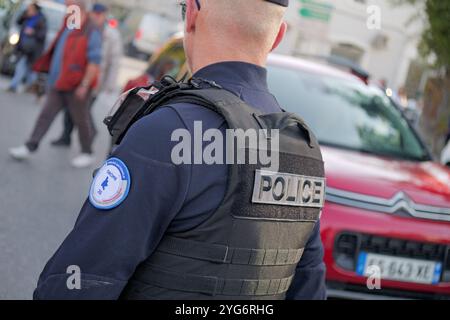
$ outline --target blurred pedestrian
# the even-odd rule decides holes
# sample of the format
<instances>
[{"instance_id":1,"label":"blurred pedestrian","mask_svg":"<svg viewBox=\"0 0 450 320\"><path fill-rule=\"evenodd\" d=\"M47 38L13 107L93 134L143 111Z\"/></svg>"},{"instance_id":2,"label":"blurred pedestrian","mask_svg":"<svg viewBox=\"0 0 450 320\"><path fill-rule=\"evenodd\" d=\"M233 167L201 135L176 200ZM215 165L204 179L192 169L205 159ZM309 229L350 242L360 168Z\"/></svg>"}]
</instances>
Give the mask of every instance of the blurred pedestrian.
<instances>
[{"instance_id":1,"label":"blurred pedestrian","mask_svg":"<svg viewBox=\"0 0 450 320\"><path fill-rule=\"evenodd\" d=\"M121 37L118 30L108 24L108 8L102 4L98 3L93 6L91 14L92 21L103 31L102 60L100 74L100 79L98 89L94 93L89 108L91 110L93 104L100 93L114 94L117 88L117 81L120 63L121 58L123 54L123 49ZM66 109L64 119L64 127L63 132L59 139L52 142L52 145L57 146L71 146L71 136L74 126L74 124L69 112ZM92 121L92 125L94 132L96 132L94 121ZM92 120L92 115L90 112L91 120Z\"/></svg>"},{"instance_id":2,"label":"blurred pedestrian","mask_svg":"<svg viewBox=\"0 0 450 320\"><path fill-rule=\"evenodd\" d=\"M388 83L387 79L383 78L378 81L378 86L381 90L386 91L388 88Z\"/></svg>"},{"instance_id":3,"label":"blurred pedestrian","mask_svg":"<svg viewBox=\"0 0 450 320\"><path fill-rule=\"evenodd\" d=\"M66 0L67 6L75 5L79 7L79 17L74 17L81 22L80 28L73 28L70 22L75 18L71 15L67 16L61 29L54 42L46 54L37 60L34 66L35 71L49 73L48 80L48 91L46 101L31 135L25 145L10 149L11 156L17 160L27 159L33 152L37 151L39 144L59 112L65 107L69 110L71 117L78 129L82 153L72 161L72 165L78 168L87 167L93 164L92 145L93 133L89 111L89 106L93 92L97 85L102 55L102 35L96 24L91 19L87 10L88 0Z\"/></svg>"},{"instance_id":4,"label":"blurred pedestrian","mask_svg":"<svg viewBox=\"0 0 450 320\"><path fill-rule=\"evenodd\" d=\"M397 98L398 96L398 104L405 109L408 107L409 102L406 90L407 89L403 86L398 89Z\"/></svg>"},{"instance_id":5,"label":"blurred pedestrian","mask_svg":"<svg viewBox=\"0 0 450 320\"><path fill-rule=\"evenodd\" d=\"M29 88L36 80L37 76L32 70L32 65L35 61L43 52L47 33L47 26L46 19L42 12L40 7L37 2L33 2L27 6L27 7L23 14L18 18L17 23L21 28L20 33L20 40L16 47L16 52L19 57L15 70L14 76L10 84L8 91L15 93L26 77L26 84Z\"/></svg>"}]
</instances>

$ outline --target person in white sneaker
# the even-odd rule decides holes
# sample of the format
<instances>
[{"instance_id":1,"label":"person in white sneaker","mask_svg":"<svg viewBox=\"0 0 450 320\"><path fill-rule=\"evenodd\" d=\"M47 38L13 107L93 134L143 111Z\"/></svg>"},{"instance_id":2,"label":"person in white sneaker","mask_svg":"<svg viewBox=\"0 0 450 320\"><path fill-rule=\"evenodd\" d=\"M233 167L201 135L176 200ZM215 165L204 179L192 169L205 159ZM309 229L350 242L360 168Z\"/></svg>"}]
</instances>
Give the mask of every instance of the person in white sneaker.
<instances>
[{"instance_id":1,"label":"person in white sneaker","mask_svg":"<svg viewBox=\"0 0 450 320\"><path fill-rule=\"evenodd\" d=\"M73 159L71 163L73 167L78 168L84 168L89 167L93 165L95 161L95 157L94 156L90 154L83 153ZM31 155L32 153L26 145L25 145L14 148L12 148L8 151L10 151L10 155L15 159L19 161L27 160Z\"/></svg>"},{"instance_id":2,"label":"person in white sneaker","mask_svg":"<svg viewBox=\"0 0 450 320\"><path fill-rule=\"evenodd\" d=\"M58 113L66 106L74 123L78 129L82 153L71 162L73 166L79 168L89 167L95 162L92 153L93 129L89 109L92 93L96 87L99 78L102 53L102 35L101 31L88 15L87 6L87 0L65 0L67 6L75 5L80 8L81 22L81 28L77 29L68 28L71 16L67 16L60 31L51 47L42 57L38 59L33 67L35 71L48 73L48 91L46 101L35 125L33 132L25 145L9 150L12 157L17 160L27 160L33 152L37 151L40 142L48 130Z\"/></svg>"},{"instance_id":3,"label":"person in white sneaker","mask_svg":"<svg viewBox=\"0 0 450 320\"><path fill-rule=\"evenodd\" d=\"M83 153L73 159L71 163L73 167L78 168L85 168L89 167L93 165L95 161L95 157L91 154L85 154Z\"/></svg>"},{"instance_id":4,"label":"person in white sneaker","mask_svg":"<svg viewBox=\"0 0 450 320\"><path fill-rule=\"evenodd\" d=\"M24 145L14 148L12 148L9 150L10 154L14 159L19 160L25 160L29 158L31 154L31 152L28 148L28 147Z\"/></svg>"}]
</instances>

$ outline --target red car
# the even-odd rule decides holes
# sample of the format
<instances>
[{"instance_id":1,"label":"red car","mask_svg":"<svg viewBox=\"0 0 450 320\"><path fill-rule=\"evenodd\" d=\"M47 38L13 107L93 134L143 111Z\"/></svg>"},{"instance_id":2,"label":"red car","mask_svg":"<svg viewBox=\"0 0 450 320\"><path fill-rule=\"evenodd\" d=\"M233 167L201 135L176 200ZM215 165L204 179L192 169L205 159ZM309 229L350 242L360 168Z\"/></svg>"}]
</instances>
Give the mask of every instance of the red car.
<instances>
[{"instance_id":1,"label":"red car","mask_svg":"<svg viewBox=\"0 0 450 320\"><path fill-rule=\"evenodd\" d=\"M289 57L272 55L268 63L268 83L271 90L285 109L298 114L305 119L320 141L326 166L327 186L327 199L321 222L321 233L325 250L329 296L341 298L419 298L450 299L450 173L449 169L433 161L427 149L401 112L380 89L366 85L363 80L346 72L327 66ZM182 50L181 38L177 38L164 48L161 53L152 58L155 62L167 60L177 50ZM172 74L178 73L179 78L185 74L184 56L178 54ZM370 289L366 282L374 276L381 277L378 288ZM148 85L144 76L131 83L135 85Z\"/></svg>"},{"instance_id":2,"label":"red car","mask_svg":"<svg viewBox=\"0 0 450 320\"><path fill-rule=\"evenodd\" d=\"M368 86L358 78L330 67L282 56L272 56L268 62L269 87L284 108L303 117L315 133L321 144L325 163L327 180L327 200L321 221L321 233L325 251L325 261L327 268L327 281L330 297L351 298L389 298L450 299L450 170L434 161L416 133L402 114L382 91L377 88ZM374 284L372 276L381 276L379 289L367 284Z\"/></svg>"}]
</instances>

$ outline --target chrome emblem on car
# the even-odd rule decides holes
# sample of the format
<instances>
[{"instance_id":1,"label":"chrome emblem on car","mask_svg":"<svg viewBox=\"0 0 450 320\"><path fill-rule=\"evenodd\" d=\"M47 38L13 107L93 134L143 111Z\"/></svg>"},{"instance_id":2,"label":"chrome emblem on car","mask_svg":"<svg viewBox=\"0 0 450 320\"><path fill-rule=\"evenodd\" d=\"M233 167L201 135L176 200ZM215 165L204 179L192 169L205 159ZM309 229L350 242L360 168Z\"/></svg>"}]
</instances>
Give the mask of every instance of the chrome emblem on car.
<instances>
[{"instance_id":1,"label":"chrome emblem on car","mask_svg":"<svg viewBox=\"0 0 450 320\"><path fill-rule=\"evenodd\" d=\"M417 218L444 221L450 221L450 207L440 207L415 203L405 192L399 192L389 199L341 190L333 188L327 187L326 198L327 201L351 207L361 208L362 209L396 215L400 215L405 213L410 216Z\"/></svg>"}]
</instances>

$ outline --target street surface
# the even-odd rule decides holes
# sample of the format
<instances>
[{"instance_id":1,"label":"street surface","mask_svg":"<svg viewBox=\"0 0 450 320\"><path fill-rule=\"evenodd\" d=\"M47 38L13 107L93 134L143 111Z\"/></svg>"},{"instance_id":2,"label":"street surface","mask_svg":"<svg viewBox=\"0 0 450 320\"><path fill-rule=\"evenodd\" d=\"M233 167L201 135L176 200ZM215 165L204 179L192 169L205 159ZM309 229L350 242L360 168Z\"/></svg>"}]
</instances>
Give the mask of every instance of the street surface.
<instances>
[{"instance_id":1,"label":"street surface","mask_svg":"<svg viewBox=\"0 0 450 320\"><path fill-rule=\"evenodd\" d=\"M8 148L23 144L31 132L42 104L34 97L26 93L14 94L5 92L9 79L0 76L0 285L0 299L31 299L38 277L46 262L56 250L61 242L73 227L79 211L87 197L93 170L102 164L106 156L109 145L109 136L102 122L112 105L104 102L114 100L115 96L98 102L94 107L93 114L98 131L94 146L97 165L89 169L78 170L71 168L70 161L79 151L78 135L75 131L72 138L73 144L70 149L50 147L50 142L61 134L62 126L62 112L58 117L43 141L39 150L30 160L22 163L15 162L8 156ZM119 88L126 80L142 73L146 66L145 62L124 58L119 78Z\"/></svg>"}]
</instances>

